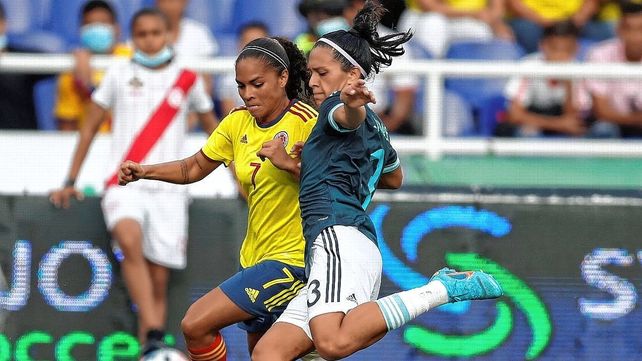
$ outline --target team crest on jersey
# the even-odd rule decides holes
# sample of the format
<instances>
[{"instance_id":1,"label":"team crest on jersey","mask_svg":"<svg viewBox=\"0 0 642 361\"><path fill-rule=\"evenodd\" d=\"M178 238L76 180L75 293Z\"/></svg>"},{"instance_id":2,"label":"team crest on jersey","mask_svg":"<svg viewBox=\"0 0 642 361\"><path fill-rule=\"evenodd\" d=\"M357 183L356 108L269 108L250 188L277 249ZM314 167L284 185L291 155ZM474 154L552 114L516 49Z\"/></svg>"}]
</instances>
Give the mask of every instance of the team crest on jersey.
<instances>
[{"instance_id":1,"label":"team crest on jersey","mask_svg":"<svg viewBox=\"0 0 642 361\"><path fill-rule=\"evenodd\" d=\"M179 108L183 101L185 97L183 90L177 87L174 87L169 93L167 97L167 100L168 104L174 108Z\"/></svg>"},{"instance_id":2,"label":"team crest on jersey","mask_svg":"<svg viewBox=\"0 0 642 361\"><path fill-rule=\"evenodd\" d=\"M274 137L274 139L278 139L282 141L284 147L287 147L289 141L289 137L286 131L279 131Z\"/></svg>"},{"instance_id":3,"label":"team crest on jersey","mask_svg":"<svg viewBox=\"0 0 642 361\"><path fill-rule=\"evenodd\" d=\"M143 86L143 85L142 81L135 76L134 76L128 83L132 88L137 89Z\"/></svg>"}]
</instances>

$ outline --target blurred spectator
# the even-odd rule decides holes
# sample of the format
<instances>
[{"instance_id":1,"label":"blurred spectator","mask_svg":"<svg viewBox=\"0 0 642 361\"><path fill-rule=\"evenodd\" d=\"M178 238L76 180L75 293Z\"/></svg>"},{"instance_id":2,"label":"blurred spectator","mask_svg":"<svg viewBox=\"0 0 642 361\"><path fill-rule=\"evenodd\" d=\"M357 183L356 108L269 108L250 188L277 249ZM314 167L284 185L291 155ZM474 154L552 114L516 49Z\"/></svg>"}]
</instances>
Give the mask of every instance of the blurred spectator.
<instances>
[{"instance_id":1,"label":"blurred spectator","mask_svg":"<svg viewBox=\"0 0 642 361\"><path fill-rule=\"evenodd\" d=\"M38 75L0 72L0 129L37 129L37 121L33 94L34 88L37 82L45 78L49 77L49 75ZM8 28L4 6L0 2L0 58L4 53L19 52L27 52L29 49L16 49L9 43L7 38Z\"/></svg>"},{"instance_id":2,"label":"blurred spectator","mask_svg":"<svg viewBox=\"0 0 642 361\"><path fill-rule=\"evenodd\" d=\"M219 50L218 44L207 26L197 21L183 16L189 0L156 0L156 5L168 18L170 22L170 41L178 57L209 57L217 55Z\"/></svg>"},{"instance_id":3,"label":"blurred spectator","mask_svg":"<svg viewBox=\"0 0 642 361\"><path fill-rule=\"evenodd\" d=\"M537 51L539 40L542 35L543 28L560 21L569 20L582 30L581 36L589 36L595 40L602 40L612 35L612 30L600 22L593 20L600 11L602 0L575 0L553 1L531 0L508 0L510 10L515 17L510 22L518 42L528 53Z\"/></svg>"},{"instance_id":4,"label":"blurred spectator","mask_svg":"<svg viewBox=\"0 0 642 361\"><path fill-rule=\"evenodd\" d=\"M385 68L381 76L377 77L370 83L368 83L369 89L374 93L377 103L369 105L380 117L389 132L399 134L417 134L418 132L414 123L415 114L414 110L417 90L419 83L417 78L410 74L403 74L391 76L385 76ZM365 4L365 0L349 0L346 3L343 13L349 26L352 26L353 21L358 11L362 9ZM404 46L406 53L395 59L390 68L395 68L400 69L408 66L409 62L413 59L412 49L408 46ZM390 29L380 24L377 30L380 36L390 35L394 32Z\"/></svg>"},{"instance_id":5,"label":"blurred spectator","mask_svg":"<svg viewBox=\"0 0 642 361\"><path fill-rule=\"evenodd\" d=\"M312 49L317 39L324 34L341 29L346 30L350 27L344 16L344 10L348 4L348 0L302 0L299 4L299 11L306 20L308 25L308 30L295 38L294 42L299 48L307 56Z\"/></svg>"},{"instance_id":6,"label":"blurred spectator","mask_svg":"<svg viewBox=\"0 0 642 361\"><path fill-rule=\"evenodd\" d=\"M212 57L217 55L219 51L219 46L213 35L207 26L195 20L185 17L185 11L189 0L156 0L155 3L158 9L166 15L169 21L170 28L169 35L170 42L178 59L183 58L189 59L203 57ZM201 74L207 93L212 95L213 91L212 78L211 74ZM193 129L198 126L197 117L195 113L191 113L189 117L189 128Z\"/></svg>"},{"instance_id":7,"label":"blurred spectator","mask_svg":"<svg viewBox=\"0 0 642 361\"><path fill-rule=\"evenodd\" d=\"M508 40L513 40L513 34L510 28L503 20L505 9L505 0L408 0L408 8L402 15L400 21L400 29L414 29L415 34L413 41L437 58L442 58L446 53L450 43L457 41L488 41L495 37Z\"/></svg>"},{"instance_id":8,"label":"blurred spectator","mask_svg":"<svg viewBox=\"0 0 642 361\"><path fill-rule=\"evenodd\" d=\"M622 137L642 137L642 81L625 79L617 80L597 80L587 81L587 86L593 97L593 107L596 117L614 126ZM617 28L618 37L594 47L589 54L588 60L593 62L602 63L625 62L636 64L642 64L642 1L638 0L623 1L621 8L622 15Z\"/></svg>"},{"instance_id":9,"label":"blurred spectator","mask_svg":"<svg viewBox=\"0 0 642 361\"><path fill-rule=\"evenodd\" d=\"M509 124L499 124L497 131L498 135L534 136L547 135L559 135L580 136L586 132L585 118L590 110L590 98L584 89L578 84L570 80L513 78L508 83L505 94L510 103L507 120ZM578 41L579 29L570 21L553 24L545 28L540 43L541 52L532 54L526 57L525 61L534 64L540 64L544 62L571 62L575 60L578 49Z\"/></svg>"},{"instance_id":10,"label":"blurred spectator","mask_svg":"<svg viewBox=\"0 0 642 361\"><path fill-rule=\"evenodd\" d=\"M82 47L74 52L75 64L73 71L61 74L58 79L57 90L57 97L54 112L60 130L77 130L81 128L87 116L93 90L98 87L104 75L104 71L94 71L89 64L93 54L110 54L118 56L131 56L132 50L125 44L117 43L120 33L116 12L109 3L103 0L90 0L83 5L80 15L81 19L81 26L80 30ZM108 118L101 124L100 131L105 132L110 130L110 119Z\"/></svg>"},{"instance_id":11,"label":"blurred spectator","mask_svg":"<svg viewBox=\"0 0 642 361\"><path fill-rule=\"evenodd\" d=\"M220 99L221 111L223 116L229 114L231 110L238 106L243 105L243 102L239 95L237 85L234 74L227 74L222 78L217 92ZM238 33L238 40L237 46L239 51L249 42L258 38L269 36L268 26L261 22L250 22L241 26Z\"/></svg>"}]
</instances>

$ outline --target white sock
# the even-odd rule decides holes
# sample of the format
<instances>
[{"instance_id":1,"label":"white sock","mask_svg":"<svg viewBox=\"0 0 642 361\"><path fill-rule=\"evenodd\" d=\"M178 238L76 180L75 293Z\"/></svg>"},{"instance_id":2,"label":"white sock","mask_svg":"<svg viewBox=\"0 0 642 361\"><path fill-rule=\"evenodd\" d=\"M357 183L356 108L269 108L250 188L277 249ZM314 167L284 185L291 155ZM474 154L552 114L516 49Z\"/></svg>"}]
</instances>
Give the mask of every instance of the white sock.
<instances>
[{"instance_id":1,"label":"white sock","mask_svg":"<svg viewBox=\"0 0 642 361\"><path fill-rule=\"evenodd\" d=\"M389 331L398 328L432 308L439 306L448 302L448 297L447 290L441 282L437 281L432 281L425 285L414 289L397 293L380 299L376 301L383 314L387 327Z\"/></svg>"}]
</instances>

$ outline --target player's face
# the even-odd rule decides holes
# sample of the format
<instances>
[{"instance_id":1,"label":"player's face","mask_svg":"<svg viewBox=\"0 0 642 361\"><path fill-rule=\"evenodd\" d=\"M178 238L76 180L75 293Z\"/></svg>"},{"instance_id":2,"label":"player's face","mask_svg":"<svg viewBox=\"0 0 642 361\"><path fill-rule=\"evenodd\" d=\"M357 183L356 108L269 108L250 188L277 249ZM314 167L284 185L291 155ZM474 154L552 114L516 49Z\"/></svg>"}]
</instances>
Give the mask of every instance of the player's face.
<instances>
[{"instance_id":1,"label":"player's face","mask_svg":"<svg viewBox=\"0 0 642 361\"><path fill-rule=\"evenodd\" d=\"M287 83L288 75L287 70L280 74L270 65L263 60L254 58L244 58L236 63L236 80L240 97L242 98L247 109L257 121L261 123L271 121L277 118L283 111L283 105L289 102L285 89Z\"/></svg>"},{"instance_id":2,"label":"player's face","mask_svg":"<svg viewBox=\"0 0 642 361\"><path fill-rule=\"evenodd\" d=\"M160 51L166 46L168 39L168 34L166 24L160 17L151 15L142 16L137 20L133 30L132 37L134 45L137 49L149 55L157 54Z\"/></svg>"},{"instance_id":3,"label":"player's face","mask_svg":"<svg viewBox=\"0 0 642 361\"><path fill-rule=\"evenodd\" d=\"M627 14L622 17L618 29L618 34L624 45L627 58L631 61L639 61L642 57L642 14Z\"/></svg>"},{"instance_id":4,"label":"player's face","mask_svg":"<svg viewBox=\"0 0 642 361\"><path fill-rule=\"evenodd\" d=\"M329 48L324 46L320 46L313 49L310 54L308 61L308 68L311 72L311 76L309 84L313 92L313 97L316 104L319 105L331 94L336 91L340 91L349 81L358 79L358 71L347 71L343 70L341 64L334 57L334 51Z\"/></svg>"}]
</instances>

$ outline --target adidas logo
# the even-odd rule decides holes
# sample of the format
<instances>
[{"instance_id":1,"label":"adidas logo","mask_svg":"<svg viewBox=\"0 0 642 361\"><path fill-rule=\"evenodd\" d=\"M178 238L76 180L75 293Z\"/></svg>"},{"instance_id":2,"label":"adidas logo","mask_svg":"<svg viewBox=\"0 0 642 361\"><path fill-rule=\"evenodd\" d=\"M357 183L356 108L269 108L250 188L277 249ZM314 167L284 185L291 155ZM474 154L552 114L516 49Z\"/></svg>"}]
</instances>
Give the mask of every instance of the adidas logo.
<instances>
[{"instance_id":1,"label":"adidas logo","mask_svg":"<svg viewBox=\"0 0 642 361\"><path fill-rule=\"evenodd\" d=\"M345 299L348 301L350 301L358 304L358 302L354 293L352 294L351 294Z\"/></svg>"},{"instance_id":2,"label":"adidas logo","mask_svg":"<svg viewBox=\"0 0 642 361\"><path fill-rule=\"evenodd\" d=\"M245 134L241 137L240 142L240 143L247 144L248 142L247 135Z\"/></svg>"},{"instance_id":3,"label":"adidas logo","mask_svg":"<svg viewBox=\"0 0 642 361\"><path fill-rule=\"evenodd\" d=\"M245 290L251 301L253 303L255 302L259 294L259 291L255 289L249 288L245 288Z\"/></svg>"}]
</instances>

